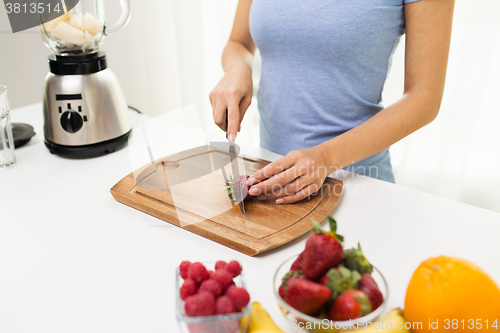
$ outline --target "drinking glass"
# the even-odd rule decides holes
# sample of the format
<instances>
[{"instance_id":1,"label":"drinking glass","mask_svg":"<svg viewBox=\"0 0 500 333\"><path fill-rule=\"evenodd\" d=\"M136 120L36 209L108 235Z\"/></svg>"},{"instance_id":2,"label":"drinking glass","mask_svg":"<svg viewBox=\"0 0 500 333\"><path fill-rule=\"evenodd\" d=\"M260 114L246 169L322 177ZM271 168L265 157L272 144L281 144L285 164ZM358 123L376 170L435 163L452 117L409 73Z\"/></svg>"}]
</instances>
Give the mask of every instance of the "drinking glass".
<instances>
[{"instance_id":1,"label":"drinking glass","mask_svg":"<svg viewBox=\"0 0 500 333\"><path fill-rule=\"evenodd\" d=\"M10 121L9 107L7 97L7 89L4 85L0 85L0 170L8 167L14 164L16 160L14 153L14 143L11 124Z\"/></svg>"}]
</instances>

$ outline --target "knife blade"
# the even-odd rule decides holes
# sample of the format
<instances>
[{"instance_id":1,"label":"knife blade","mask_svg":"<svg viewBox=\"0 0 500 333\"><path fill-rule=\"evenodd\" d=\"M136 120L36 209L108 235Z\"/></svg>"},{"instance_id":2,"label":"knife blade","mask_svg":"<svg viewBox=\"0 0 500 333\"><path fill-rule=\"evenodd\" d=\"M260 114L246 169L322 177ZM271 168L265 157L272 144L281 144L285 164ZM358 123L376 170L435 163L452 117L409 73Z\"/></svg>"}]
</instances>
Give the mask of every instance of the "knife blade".
<instances>
[{"instance_id":1,"label":"knife blade","mask_svg":"<svg viewBox=\"0 0 500 333\"><path fill-rule=\"evenodd\" d=\"M237 158L236 153L235 144L234 142L229 144L229 154L230 160L233 176L235 183L235 203L238 203L241 212L245 216L244 200L241 181L240 183L239 178L239 171ZM228 117L228 111L226 108L226 137L227 139ZM238 182L235 181L238 180Z\"/></svg>"},{"instance_id":2,"label":"knife blade","mask_svg":"<svg viewBox=\"0 0 500 333\"><path fill-rule=\"evenodd\" d=\"M240 183L239 178L239 171L236 153L235 147L235 143L230 143L229 149L229 153L231 164L232 171L234 180L235 180L235 193L236 203L238 203L240 209L243 215L245 215L244 200L241 181Z\"/></svg>"}]
</instances>

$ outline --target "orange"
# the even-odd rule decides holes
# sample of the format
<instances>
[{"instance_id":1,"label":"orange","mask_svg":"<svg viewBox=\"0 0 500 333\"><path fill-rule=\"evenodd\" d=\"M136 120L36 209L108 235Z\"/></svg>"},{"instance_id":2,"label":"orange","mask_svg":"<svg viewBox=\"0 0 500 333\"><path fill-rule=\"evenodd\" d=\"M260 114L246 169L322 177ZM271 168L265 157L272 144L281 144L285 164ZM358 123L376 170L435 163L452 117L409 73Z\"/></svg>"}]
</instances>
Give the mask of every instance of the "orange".
<instances>
[{"instance_id":1,"label":"orange","mask_svg":"<svg viewBox=\"0 0 500 333\"><path fill-rule=\"evenodd\" d=\"M414 323L422 323L421 327L413 323L413 332L431 332L435 333L448 332L466 332L483 330L490 332L500 332L500 289L490 277L476 265L461 259L443 256L431 258L423 262L414 273L411 279L406 293L404 315L407 322ZM434 323L433 329L428 328L430 322Z\"/></svg>"}]
</instances>

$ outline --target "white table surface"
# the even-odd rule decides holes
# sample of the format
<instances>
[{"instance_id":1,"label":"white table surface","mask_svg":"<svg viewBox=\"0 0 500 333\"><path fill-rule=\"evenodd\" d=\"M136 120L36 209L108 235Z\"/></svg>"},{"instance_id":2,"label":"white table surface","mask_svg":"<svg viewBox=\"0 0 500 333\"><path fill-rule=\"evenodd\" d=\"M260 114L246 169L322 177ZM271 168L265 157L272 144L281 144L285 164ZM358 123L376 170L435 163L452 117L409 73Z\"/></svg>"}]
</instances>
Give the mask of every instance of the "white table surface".
<instances>
[{"instance_id":1,"label":"white table surface","mask_svg":"<svg viewBox=\"0 0 500 333\"><path fill-rule=\"evenodd\" d=\"M69 159L49 154L43 143L43 120L41 104L35 104L12 111L12 121L32 124L37 134L28 145L16 150L17 163L14 167L0 172L0 333L34 332L107 332L178 332L174 309L174 270L182 260L198 261L237 260L243 264L252 300L261 302L282 329L291 332L274 299L272 288L272 275L282 261L303 249L306 236L278 249L256 257L249 257L115 201L109 191L115 183L132 171L127 148L102 157L87 159ZM345 191L333 214L339 224L339 233L344 235L348 247L361 243L368 259L382 271L388 280L390 292L390 307L402 306L407 284L415 268L426 258L443 254L460 257L475 262L500 283L500 214L399 186L364 177L343 176ZM261 148L242 147L243 154L273 160L280 156ZM147 117L134 115L133 121L136 125Z\"/></svg>"}]
</instances>

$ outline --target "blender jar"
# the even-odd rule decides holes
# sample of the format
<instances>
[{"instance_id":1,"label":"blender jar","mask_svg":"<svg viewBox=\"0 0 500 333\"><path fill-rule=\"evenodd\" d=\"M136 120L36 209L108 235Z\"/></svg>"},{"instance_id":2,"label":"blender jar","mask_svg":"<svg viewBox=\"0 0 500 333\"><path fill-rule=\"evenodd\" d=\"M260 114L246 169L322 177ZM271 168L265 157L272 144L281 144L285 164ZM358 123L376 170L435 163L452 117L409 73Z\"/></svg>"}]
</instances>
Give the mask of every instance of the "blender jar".
<instances>
[{"instance_id":1,"label":"blender jar","mask_svg":"<svg viewBox=\"0 0 500 333\"><path fill-rule=\"evenodd\" d=\"M110 27L106 25L103 0L79 0L75 7L69 10L64 9L64 14L51 20L44 21L43 17L40 16L41 23L39 26L45 44L57 55L73 55L91 53L98 51L103 41L105 35L120 31L127 24L130 17L130 7L129 0L120 0L122 11L121 16L116 24Z\"/></svg>"}]
</instances>

